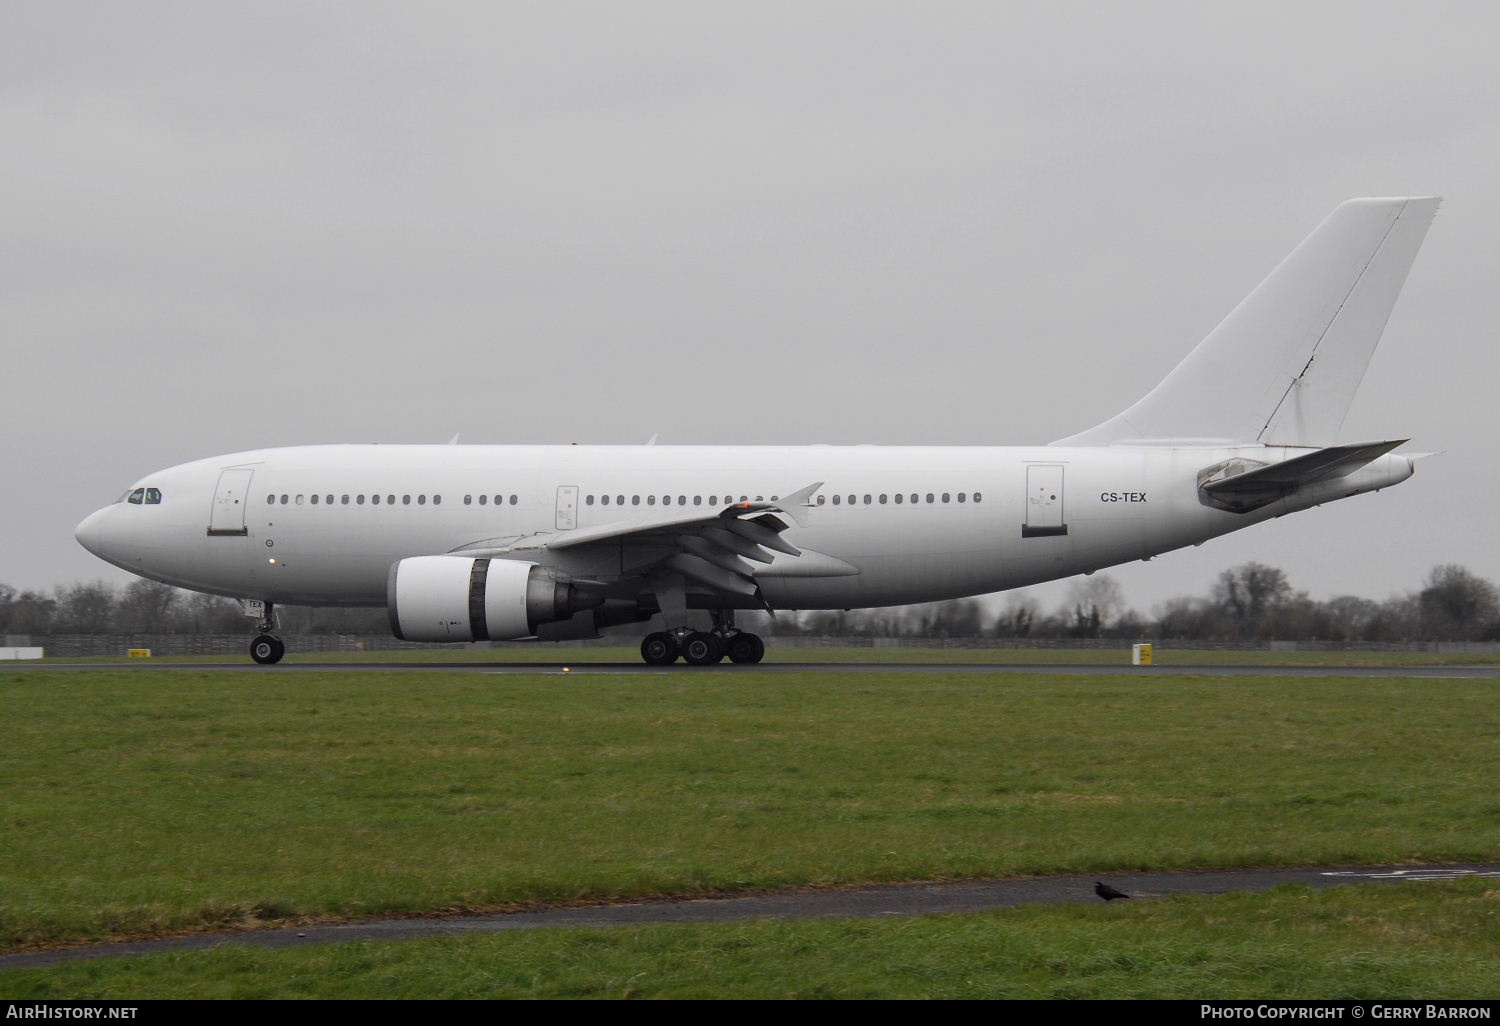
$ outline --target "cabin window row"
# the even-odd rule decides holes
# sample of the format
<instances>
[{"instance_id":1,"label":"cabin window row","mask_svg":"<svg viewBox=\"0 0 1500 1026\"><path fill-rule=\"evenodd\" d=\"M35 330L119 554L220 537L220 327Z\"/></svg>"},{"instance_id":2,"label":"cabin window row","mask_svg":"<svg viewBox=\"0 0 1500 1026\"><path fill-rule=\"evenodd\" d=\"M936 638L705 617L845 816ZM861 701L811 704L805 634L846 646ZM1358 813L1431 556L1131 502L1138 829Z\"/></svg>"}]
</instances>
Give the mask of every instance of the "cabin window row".
<instances>
[{"instance_id":1,"label":"cabin window row","mask_svg":"<svg viewBox=\"0 0 1500 1026\"><path fill-rule=\"evenodd\" d=\"M344 494L337 497L333 494L281 494L269 493L266 500L268 505L278 504L345 505L383 505L429 505L442 505L442 495L413 494ZM478 505L487 505L493 498L493 504L499 506L507 502L513 506L518 504L518 495L505 495L497 494L492 496L482 495L477 497ZM466 495L463 502L467 505L473 504L476 498L472 495ZM132 502L140 500L132 498Z\"/></svg>"},{"instance_id":2,"label":"cabin window row","mask_svg":"<svg viewBox=\"0 0 1500 1026\"><path fill-rule=\"evenodd\" d=\"M712 506L727 505L735 502L766 501L763 495L741 495L737 500L731 495L710 495L706 497L701 495L645 495L598 495L589 494L585 496L585 505L592 506L596 504L603 506L645 505L682 506ZM771 501L776 501L778 497L772 494Z\"/></svg>"},{"instance_id":3,"label":"cabin window row","mask_svg":"<svg viewBox=\"0 0 1500 1026\"><path fill-rule=\"evenodd\" d=\"M955 494L947 492L933 493L907 493L847 495L835 494L828 496L820 494L816 499L816 505L821 506L831 503L833 505L882 504L922 504L925 499L925 504L947 504L952 502L965 503L971 501L975 503L982 503L982 493L977 491L972 493L960 492Z\"/></svg>"}]
</instances>

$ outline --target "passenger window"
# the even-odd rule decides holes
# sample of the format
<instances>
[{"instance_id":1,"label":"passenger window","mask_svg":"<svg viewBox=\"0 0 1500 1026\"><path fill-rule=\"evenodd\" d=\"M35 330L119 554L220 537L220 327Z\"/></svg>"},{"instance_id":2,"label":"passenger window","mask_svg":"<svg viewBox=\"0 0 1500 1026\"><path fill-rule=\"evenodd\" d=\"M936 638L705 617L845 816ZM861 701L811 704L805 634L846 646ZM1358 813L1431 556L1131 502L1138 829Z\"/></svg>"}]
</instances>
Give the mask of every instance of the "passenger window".
<instances>
[{"instance_id":1,"label":"passenger window","mask_svg":"<svg viewBox=\"0 0 1500 1026\"><path fill-rule=\"evenodd\" d=\"M510 505L514 506L518 504L518 496L514 494L510 496Z\"/></svg>"},{"instance_id":2,"label":"passenger window","mask_svg":"<svg viewBox=\"0 0 1500 1026\"><path fill-rule=\"evenodd\" d=\"M320 500L320 495L314 494L310 496L312 504L319 504Z\"/></svg>"},{"instance_id":3,"label":"passenger window","mask_svg":"<svg viewBox=\"0 0 1500 1026\"><path fill-rule=\"evenodd\" d=\"M841 505L841 495L835 494L832 499L834 505Z\"/></svg>"},{"instance_id":4,"label":"passenger window","mask_svg":"<svg viewBox=\"0 0 1500 1026\"><path fill-rule=\"evenodd\" d=\"M973 495L973 501L978 504L982 498L982 494L976 491Z\"/></svg>"},{"instance_id":5,"label":"passenger window","mask_svg":"<svg viewBox=\"0 0 1500 1026\"><path fill-rule=\"evenodd\" d=\"M464 505L471 505L473 502L473 498L472 494L467 494L464 498Z\"/></svg>"},{"instance_id":6,"label":"passenger window","mask_svg":"<svg viewBox=\"0 0 1500 1026\"><path fill-rule=\"evenodd\" d=\"M378 493L371 496L371 501L373 505L377 505L381 504L381 497Z\"/></svg>"},{"instance_id":7,"label":"passenger window","mask_svg":"<svg viewBox=\"0 0 1500 1026\"><path fill-rule=\"evenodd\" d=\"M480 495L478 498L478 502L481 506L487 504L488 499L488 495Z\"/></svg>"},{"instance_id":8,"label":"passenger window","mask_svg":"<svg viewBox=\"0 0 1500 1026\"><path fill-rule=\"evenodd\" d=\"M426 505L426 498L425 494L418 494L418 505Z\"/></svg>"},{"instance_id":9,"label":"passenger window","mask_svg":"<svg viewBox=\"0 0 1500 1026\"><path fill-rule=\"evenodd\" d=\"M586 495L586 505L593 506L595 502L595 498L592 494Z\"/></svg>"},{"instance_id":10,"label":"passenger window","mask_svg":"<svg viewBox=\"0 0 1500 1026\"><path fill-rule=\"evenodd\" d=\"M608 506L610 503L610 497L606 494L601 496L601 505Z\"/></svg>"},{"instance_id":11,"label":"passenger window","mask_svg":"<svg viewBox=\"0 0 1500 1026\"><path fill-rule=\"evenodd\" d=\"M386 501L387 505L394 505L396 500L395 494L388 494L386 497Z\"/></svg>"},{"instance_id":12,"label":"passenger window","mask_svg":"<svg viewBox=\"0 0 1500 1026\"><path fill-rule=\"evenodd\" d=\"M494 495L494 504L498 506L503 504L504 500L504 495Z\"/></svg>"},{"instance_id":13,"label":"passenger window","mask_svg":"<svg viewBox=\"0 0 1500 1026\"><path fill-rule=\"evenodd\" d=\"M138 488L129 493L127 498L127 502L133 504L143 504L144 488Z\"/></svg>"},{"instance_id":14,"label":"passenger window","mask_svg":"<svg viewBox=\"0 0 1500 1026\"><path fill-rule=\"evenodd\" d=\"M696 506L702 506L703 497L700 495L695 495L693 498L693 504Z\"/></svg>"},{"instance_id":15,"label":"passenger window","mask_svg":"<svg viewBox=\"0 0 1500 1026\"><path fill-rule=\"evenodd\" d=\"M856 503L857 497L852 494L848 496L848 503L852 505Z\"/></svg>"},{"instance_id":16,"label":"passenger window","mask_svg":"<svg viewBox=\"0 0 1500 1026\"><path fill-rule=\"evenodd\" d=\"M267 499L267 504L275 504L275 494L268 494Z\"/></svg>"},{"instance_id":17,"label":"passenger window","mask_svg":"<svg viewBox=\"0 0 1500 1026\"><path fill-rule=\"evenodd\" d=\"M640 503L640 496L634 494L631 498L631 504L637 507Z\"/></svg>"},{"instance_id":18,"label":"passenger window","mask_svg":"<svg viewBox=\"0 0 1500 1026\"><path fill-rule=\"evenodd\" d=\"M616 495L616 505L625 505L625 497L622 495Z\"/></svg>"},{"instance_id":19,"label":"passenger window","mask_svg":"<svg viewBox=\"0 0 1500 1026\"><path fill-rule=\"evenodd\" d=\"M903 494L897 492L894 496L894 500L896 504L903 504Z\"/></svg>"},{"instance_id":20,"label":"passenger window","mask_svg":"<svg viewBox=\"0 0 1500 1026\"><path fill-rule=\"evenodd\" d=\"M819 507L825 505L825 496L820 494L821 495L817 496L816 503Z\"/></svg>"},{"instance_id":21,"label":"passenger window","mask_svg":"<svg viewBox=\"0 0 1500 1026\"><path fill-rule=\"evenodd\" d=\"M442 499L441 495L434 495L432 498L433 505L437 505L441 504Z\"/></svg>"},{"instance_id":22,"label":"passenger window","mask_svg":"<svg viewBox=\"0 0 1500 1026\"><path fill-rule=\"evenodd\" d=\"M942 493L942 502L946 504L950 502L950 493Z\"/></svg>"},{"instance_id":23,"label":"passenger window","mask_svg":"<svg viewBox=\"0 0 1500 1026\"><path fill-rule=\"evenodd\" d=\"M966 502L966 493L958 493L957 500L960 504Z\"/></svg>"},{"instance_id":24,"label":"passenger window","mask_svg":"<svg viewBox=\"0 0 1500 1026\"><path fill-rule=\"evenodd\" d=\"M917 504L919 501L919 495L916 493L911 493L910 498L910 502L913 504Z\"/></svg>"},{"instance_id":25,"label":"passenger window","mask_svg":"<svg viewBox=\"0 0 1500 1026\"><path fill-rule=\"evenodd\" d=\"M655 495L651 495L647 497L647 505L650 506L655 505Z\"/></svg>"},{"instance_id":26,"label":"passenger window","mask_svg":"<svg viewBox=\"0 0 1500 1026\"><path fill-rule=\"evenodd\" d=\"M934 493L926 493L926 502L930 504L934 502Z\"/></svg>"},{"instance_id":27,"label":"passenger window","mask_svg":"<svg viewBox=\"0 0 1500 1026\"><path fill-rule=\"evenodd\" d=\"M350 496L347 494L343 494L341 497L341 505L348 505L350 502Z\"/></svg>"},{"instance_id":28,"label":"passenger window","mask_svg":"<svg viewBox=\"0 0 1500 1026\"><path fill-rule=\"evenodd\" d=\"M887 495L883 493L879 495L878 500L880 504L887 504Z\"/></svg>"},{"instance_id":29,"label":"passenger window","mask_svg":"<svg viewBox=\"0 0 1500 1026\"><path fill-rule=\"evenodd\" d=\"M304 495L298 493L295 497L295 504L300 505L304 504Z\"/></svg>"},{"instance_id":30,"label":"passenger window","mask_svg":"<svg viewBox=\"0 0 1500 1026\"><path fill-rule=\"evenodd\" d=\"M402 496L402 501L403 505L410 505L412 498L410 494L406 494Z\"/></svg>"},{"instance_id":31,"label":"passenger window","mask_svg":"<svg viewBox=\"0 0 1500 1026\"><path fill-rule=\"evenodd\" d=\"M872 503L872 496L869 494L865 494L863 498L863 502L867 505Z\"/></svg>"},{"instance_id":32,"label":"passenger window","mask_svg":"<svg viewBox=\"0 0 1500 1026\"><path fill-rule=\"evenodd\" d=\"M356 495L356 505L363 505L365 502L365 496L362 492Z\"/></svg>"},{"instance_id":33,"label":"passenger window","mask_svg":"<svg viewBox=\"0 0 1500 1026\"><path fill-rule=\"evenodd\" d=\"M687 500L686 496L681 496L681 494L678 498L678 505L687 505Z\"/></svg>"},{"instance_id":34,"label":"passenger window","mask_svg":"<svg viewBox=\"0 0 1500 1026\"><path fill-rule=\"evenodd\" d=\"M325 496L325 505L332 505L334 502L334 497L331 493Z\"/></svg>"}]
</instances>

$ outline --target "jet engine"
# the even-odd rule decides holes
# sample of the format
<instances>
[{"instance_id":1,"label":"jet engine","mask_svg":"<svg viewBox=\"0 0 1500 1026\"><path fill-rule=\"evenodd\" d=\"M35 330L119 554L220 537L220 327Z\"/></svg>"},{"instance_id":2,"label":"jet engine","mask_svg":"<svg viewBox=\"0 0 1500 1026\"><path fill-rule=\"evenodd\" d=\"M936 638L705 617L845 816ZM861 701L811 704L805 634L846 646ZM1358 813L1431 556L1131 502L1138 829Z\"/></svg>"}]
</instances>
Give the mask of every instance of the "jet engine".
<instances>
[{"instance_id":1,"label":"jet engine","mask_svg":"<svg viewBox=\"0 0 1500 1026\"><path fill-rule=\"evenodd\" d=\"M458 642L523 639L535 636L539 625L570 618L579 611L603 604L603 597L582 593L564 573L533 563L512 560L447 556L426 556L405 558L392 565L388 578L387 605L393 635L402 640L424 642Z\"/></svg>"}]
</instances>

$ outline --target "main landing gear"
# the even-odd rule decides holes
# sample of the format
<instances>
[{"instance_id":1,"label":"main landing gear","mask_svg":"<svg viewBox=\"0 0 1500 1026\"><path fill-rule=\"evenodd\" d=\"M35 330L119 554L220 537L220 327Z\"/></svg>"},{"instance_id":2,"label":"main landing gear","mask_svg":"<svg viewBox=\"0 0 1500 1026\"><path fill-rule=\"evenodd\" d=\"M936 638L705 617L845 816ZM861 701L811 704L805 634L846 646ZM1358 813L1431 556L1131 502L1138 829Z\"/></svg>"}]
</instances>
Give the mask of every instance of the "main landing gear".
<instances>
[{"instance_id":1,"label":"main landing gear","mask_svg":"<svg viewBox=\"0 0 1500 1026\"><path fill-rule=\"evenodd\" d=\"M276 629L277 623L273 603L265 602L262 618L257 623L257 635L250 644L250 656L258 664L273 664L279 662L285 654L285 644L271 633Z\"/></svg>"},{"instance_id":2,"label":"main landing gear","mask_svg":"<svg viewBox=\"0 0 1500 1026\"><path fill-rule=\"evenodd\" d=\"M641 650L643 660L649 665L670 665L680 657L690 665L703 666L717 664L727 656L733 663L759 663L765 652L764 642L756 635L738 630L734 625L731 611L713 611L714 626L708 631L699 631L683 627L652 633L643 640Z\"/></svg>"}]
</instances>

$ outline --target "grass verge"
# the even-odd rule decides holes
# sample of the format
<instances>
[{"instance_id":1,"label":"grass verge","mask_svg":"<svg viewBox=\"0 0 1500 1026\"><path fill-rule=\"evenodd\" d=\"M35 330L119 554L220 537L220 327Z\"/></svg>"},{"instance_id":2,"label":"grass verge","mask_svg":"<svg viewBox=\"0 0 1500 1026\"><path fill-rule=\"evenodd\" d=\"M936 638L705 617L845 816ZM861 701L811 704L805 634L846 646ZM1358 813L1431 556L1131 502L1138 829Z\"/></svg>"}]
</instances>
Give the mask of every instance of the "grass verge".
<instances>
[{"instance_id":1,"label":"grass verge","mask_svg":"<svg viewBox=\"0 0 1500 1026\"><path fill-rule=\"evenodd\" d=\"M1358 885L1320 891L1288 886L1267 893L1185 897L1126 905L1033 906L995 912L876 920L766 921L730 924L544 930L399 942L367 942L289 950L225 947L209 951L106 959L0 973L0 996L14 1000L91 999L443 998L843 998L888 999L958 998L1359 999L1495 999L1500 961L1494 880L1445 883Z\"/></svg>"},{"instance_id":2,"label":"grass verge","mask_svg":"<svg viewBox=\"0 0 1500 1026\"><path fill-rule=\"evenodd\" d=\"M717 678L387 673L267 674L0 671L7 730L0 756L0 948L290 920L841 883L1154 868L1489 859L1495 857L1496 682L1435 680L896 674L734 674Z\"/></svg>"}]
</instances>

